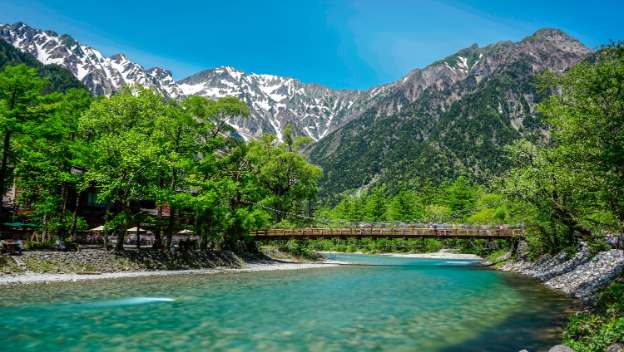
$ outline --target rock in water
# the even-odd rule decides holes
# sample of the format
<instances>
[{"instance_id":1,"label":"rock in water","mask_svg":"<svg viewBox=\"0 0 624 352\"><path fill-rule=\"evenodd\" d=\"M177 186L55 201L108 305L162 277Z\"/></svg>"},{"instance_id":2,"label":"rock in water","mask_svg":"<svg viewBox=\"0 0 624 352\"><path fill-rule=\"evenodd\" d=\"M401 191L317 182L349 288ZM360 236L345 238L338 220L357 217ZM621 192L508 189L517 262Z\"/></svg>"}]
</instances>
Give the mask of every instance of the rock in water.
<instances>
[{"instance_id":1,"label":"rock in water","mask_svg":"<svg viewBox=\"0 0 624 352\"><path fill-rule=\"evenodd\" d=\"M549 348L549 352L576 352L572 349L564 345L558 345L554 346L550 349Z\"/></svg>"}]
</instances>

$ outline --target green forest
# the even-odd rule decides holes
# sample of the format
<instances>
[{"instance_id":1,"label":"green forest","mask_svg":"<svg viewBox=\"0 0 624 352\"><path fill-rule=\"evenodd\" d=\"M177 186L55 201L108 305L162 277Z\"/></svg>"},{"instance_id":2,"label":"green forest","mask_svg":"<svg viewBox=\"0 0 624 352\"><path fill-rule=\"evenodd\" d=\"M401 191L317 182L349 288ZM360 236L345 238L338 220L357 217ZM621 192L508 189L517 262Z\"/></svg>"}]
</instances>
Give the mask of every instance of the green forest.
<instances>
[{"instance_id":1,"label":"green forest","mask_svg":"<svg viewBox=\"0 0 624 352\"><path fill-rule=\"evenodd\" d=\"M22 64L6 66L0 74L0 98L3 145L0 169L0 192L5 193L13 180L19 192L19 204L30 209L27 220L34 223L44 243L60 238L70 241L87 225L68 205L70 189L79 195L93 187L97 190L97 202L106 208L106 232L120 236L117 249L122 249L125 229L146 222L156 223L156 247L170 247L172 234L185 227L193 227L203 246L237 249L244 244L242 240L250 229L268 226L302 203L314 198L321 169L310 164L296 151L305 141L290 135L283 144L277 144L272 136L248 143L233 136L226 118L249 115L246 105L237 99L228 97L217 100L193 97L178 101L165 99L153 91L139 87L127 87L111 97L94 98L84 89L48 92L50 81L33 68ZM143 200L155 201L160 212L165 204L172 214L166 219L148 216L140 209ZM265 207L278 210L270 213Z\"/></svg>"}]
</instances>

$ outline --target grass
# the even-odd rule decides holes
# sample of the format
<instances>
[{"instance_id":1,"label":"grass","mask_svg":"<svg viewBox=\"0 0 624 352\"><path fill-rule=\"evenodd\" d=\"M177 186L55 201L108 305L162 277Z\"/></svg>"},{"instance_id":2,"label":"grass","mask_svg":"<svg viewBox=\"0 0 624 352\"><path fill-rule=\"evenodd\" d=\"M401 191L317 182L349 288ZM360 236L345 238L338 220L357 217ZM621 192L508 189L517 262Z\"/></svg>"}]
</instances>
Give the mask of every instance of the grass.
<instances>
[{"instance_id":1,"label":"grass","mask_svg":"<svg viewBox=\"0 0 624 352\"><path fill-rule=\"evenodd\" d=\"M605 351L610 344L617 343L624 343L624 277L621 277L601 292L592 311L577 313L571 317L564 333L564 343L578 352L582 352Z\"/></svg>"}]
</instances>

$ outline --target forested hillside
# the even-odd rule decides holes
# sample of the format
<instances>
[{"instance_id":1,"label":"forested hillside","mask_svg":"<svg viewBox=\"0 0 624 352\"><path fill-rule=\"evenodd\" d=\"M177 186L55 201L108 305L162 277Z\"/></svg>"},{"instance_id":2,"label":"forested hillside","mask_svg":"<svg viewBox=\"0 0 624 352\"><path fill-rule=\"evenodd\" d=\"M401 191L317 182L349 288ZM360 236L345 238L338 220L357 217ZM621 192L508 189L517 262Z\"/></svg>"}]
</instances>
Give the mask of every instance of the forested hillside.
<instances>
[{"instance_id":1,"label":"forested hillside","mask_svg":"<svg viewBox=\"0 0 624 352\"><path fill-rule=\"evenodd\" d=\"M373 184L383 184L395 190L411 186L418 186L426 180L435 184L464 175L482 184L507 168L503 151L505 146L520 138L541 139L545 132L538 122L535 106L543 97L538 90L536 76L545 71L564 72L592 52L576 40L557 30L542 30L518 43L504 42L482 48L472 47L432 65L432 67L449 66L460 61L460 65L468 70L466 77L457 81L440 76L437 82L424 89L413 102L403 107L399 113L385 114L377 109L371 109L317 143L310 152L310 160L322 166L325 172L322 187L325 196L330 197L347 190L352 190Z\"/></svg>"}]
</instances>

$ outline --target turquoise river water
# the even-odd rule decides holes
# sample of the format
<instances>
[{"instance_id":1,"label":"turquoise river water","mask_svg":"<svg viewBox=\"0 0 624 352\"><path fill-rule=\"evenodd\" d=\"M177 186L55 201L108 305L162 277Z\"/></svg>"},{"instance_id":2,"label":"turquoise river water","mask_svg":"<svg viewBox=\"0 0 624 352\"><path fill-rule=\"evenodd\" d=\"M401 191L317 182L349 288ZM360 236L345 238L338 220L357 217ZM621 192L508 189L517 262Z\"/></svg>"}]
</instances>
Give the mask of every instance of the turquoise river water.
<instances>
[{"instance_id":1,"label":"turquoise river water","mask_svg":"<svg viewBox=\"0 0 624 352\"><path fill-rule=\"evenodd\" d=\"M338 254L331 259L371 265L345 266L305 270L206 275L185 275L7 287L0 287L0 351L343 351L516 351L520 349L541 350L556 343L570 302L560 295L524 278L483 268L470 261L421 259Z\"/></svg>"}]
</instances>

